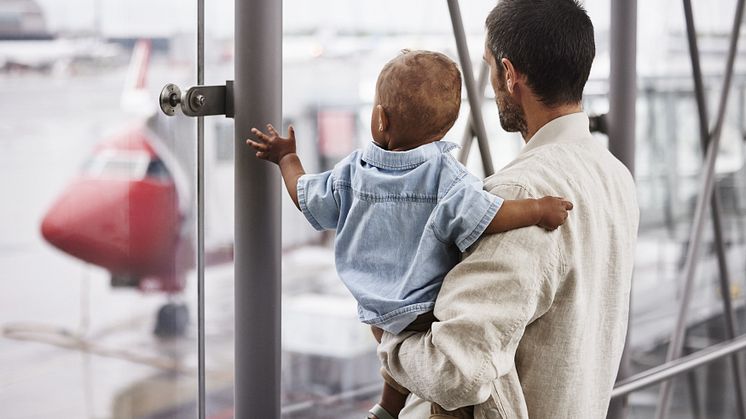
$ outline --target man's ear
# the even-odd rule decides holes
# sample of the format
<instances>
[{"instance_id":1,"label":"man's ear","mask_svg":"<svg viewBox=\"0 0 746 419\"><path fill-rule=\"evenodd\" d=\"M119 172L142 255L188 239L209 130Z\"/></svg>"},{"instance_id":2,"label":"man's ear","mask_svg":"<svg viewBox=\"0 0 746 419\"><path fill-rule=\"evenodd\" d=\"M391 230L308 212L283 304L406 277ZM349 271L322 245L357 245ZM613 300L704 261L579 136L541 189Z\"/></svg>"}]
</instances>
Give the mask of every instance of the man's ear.
<instances>
[{"instance_id":1,"label":"man's ear","mask_svg":"<svg viewBox=\"0 0 746 419\"><path fill-rule=\"evenodd\" d=\"M505 71L504 72L505 81L507 89L510 94L513 94L515 88L518 81L518 75L511 61L507 58L502 58L500 63L503 67Z\"/></svg>"},{"instance_id":2,"label":"man's ear","mask_svg":"<svg viewBox=\"0 0 746 419\"><path fill-rule=\"evenodd\" d=\"M378 124L378 128L377 126L378 131L382 133L388 130L389 124L388 118L385 111L383 107L379 103L375 109L377 116Z\"/></svg>"}]
</instances>

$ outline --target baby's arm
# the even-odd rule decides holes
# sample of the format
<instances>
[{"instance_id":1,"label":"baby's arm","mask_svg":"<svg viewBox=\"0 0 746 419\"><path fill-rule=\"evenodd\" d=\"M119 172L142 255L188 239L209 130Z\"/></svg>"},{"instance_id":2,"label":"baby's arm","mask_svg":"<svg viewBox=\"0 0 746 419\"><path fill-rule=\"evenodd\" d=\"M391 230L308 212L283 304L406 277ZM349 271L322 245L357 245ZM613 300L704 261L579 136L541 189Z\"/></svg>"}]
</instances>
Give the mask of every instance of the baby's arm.
<instances>
[{"instance_id":1,"label":"baby's arm","mask_svg":"<svg viewBox=\"0 0 746 419\"><path fill-rule=\"evenodd\" d=\"M282 138L271 124L267 124L268 135L253 127L251 132L257 137L258 141L247 139L246 143L257 151L255 155L259 158L273 162L279 166L285 184L289 194L296 207L300 208L298 200L297 188L298 180L305 172L296 151L294 127L290 126L288 129L289 133L289 138Z\"/></svg>"},{"instance_id":2,"label":"baby's arm","mask_svg":"<svg viewBox=\"0 0 746 419\"><path fill-rule=\"evenodd\" d=\"M502 204L495 216L485 230L485 234L489 234L500 233L515 229L536 225L540 226L548 230L554 230L565 222L568 215L568 211L573 208L573 204L563 198L547 196L539 199L505 200Z\"/></svg>"}]
</instances>

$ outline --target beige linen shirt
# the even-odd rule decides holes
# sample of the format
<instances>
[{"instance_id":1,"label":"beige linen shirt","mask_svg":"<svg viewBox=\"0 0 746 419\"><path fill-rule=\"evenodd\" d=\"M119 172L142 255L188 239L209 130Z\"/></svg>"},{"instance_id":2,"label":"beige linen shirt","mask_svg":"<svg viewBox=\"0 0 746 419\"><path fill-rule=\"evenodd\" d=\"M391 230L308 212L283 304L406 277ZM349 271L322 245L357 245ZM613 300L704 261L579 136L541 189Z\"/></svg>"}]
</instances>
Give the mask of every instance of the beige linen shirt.
<instances>
[{"instance_id":1,"label":"beige linen shirt","mask_svg":"<svg viewBox=\"0 0 746 419\"><path fill-rule=\"evenodd\" d=\"M551 233L537 226L482 237L446 277L433 310L438 320L427 333L384 334L378 353L384 367L395 380L423 399L434 401L449 410L475 404L475 418L593 419L605 417L625 340L634 252L639 218L634 182L629 172L589 131L588 116L577 112L550 121L533 136L516 159L498 173L485 180L485 189L506 199L536 198L548 195L565 197L575 204L566 223ZM399 418L406 419L427 419L430 406L414 396Z\"/></svg>"}]
</instances>

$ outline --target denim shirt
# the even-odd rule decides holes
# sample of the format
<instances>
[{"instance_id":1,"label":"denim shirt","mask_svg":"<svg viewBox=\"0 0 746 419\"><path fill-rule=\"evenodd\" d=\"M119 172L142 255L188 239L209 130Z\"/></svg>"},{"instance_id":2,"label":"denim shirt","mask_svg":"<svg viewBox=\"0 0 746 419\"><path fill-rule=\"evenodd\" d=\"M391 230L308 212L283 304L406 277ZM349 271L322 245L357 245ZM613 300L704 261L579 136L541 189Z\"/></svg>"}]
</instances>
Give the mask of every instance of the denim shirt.
<instances>
[{"instance_id":1,"label":"denim shirt","mask_svg":"<svg viewBox=\"0 0 746 419\"><path fill-rule=\"evenodd\" d=\"M377 326L391 333L399 333L419 315L432 309L445 274L458 263L461 254L480 237L502 204L502 199L483 190L483 181L470 174L449 152L458 146L448 142L437 141L403 152L387 151L372 143L363 151L357 150L340 162L331 171L301 176L297 185L299 206L307 219L316 230L335 229L335 262L339 276L358 302L358 316L362 322Z\"/></svg>"}]
</instances>

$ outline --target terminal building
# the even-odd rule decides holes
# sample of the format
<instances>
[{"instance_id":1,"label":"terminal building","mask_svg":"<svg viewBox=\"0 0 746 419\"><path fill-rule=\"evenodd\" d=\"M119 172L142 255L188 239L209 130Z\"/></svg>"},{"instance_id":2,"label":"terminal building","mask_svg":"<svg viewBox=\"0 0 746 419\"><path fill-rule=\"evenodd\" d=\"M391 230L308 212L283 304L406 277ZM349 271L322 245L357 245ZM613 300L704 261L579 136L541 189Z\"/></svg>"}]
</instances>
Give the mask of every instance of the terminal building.
<instances>
[{"instance_id":1,"label":"terminal building","mask_svg":"<svg viewBox=\"0 0 746 419\"><path fill-rule=\"evenodd\" d=\"M370 123L376 79L382 66L403 49L436 49L458 62L464 82L460 116L445 138L461 147L452 154L480 179L506 167L525 146L521 135L502 130L484 60L485 19L496 0L356 0L218 0L212 1L0 0L0 83L7 98L0 107L0 163L4 201L0 215L0 418L25 418L283 418L312 419L363 418L381 395L380 363L369 327L358 320L356 302L335 271L334 232L315 232L287 195L277 171L246 151L249 128L270 121L285 131L292 123L306 170L313 173L331 169L341 158L371 142ZM655 0L581 0L595 27L596 55L582 101L594 139L607 148L634 173L640 216L626 344L607 418L614 419L746 419L746 165L746 58L742 27L744 0Z\"/></svg>"}]
</instances>

